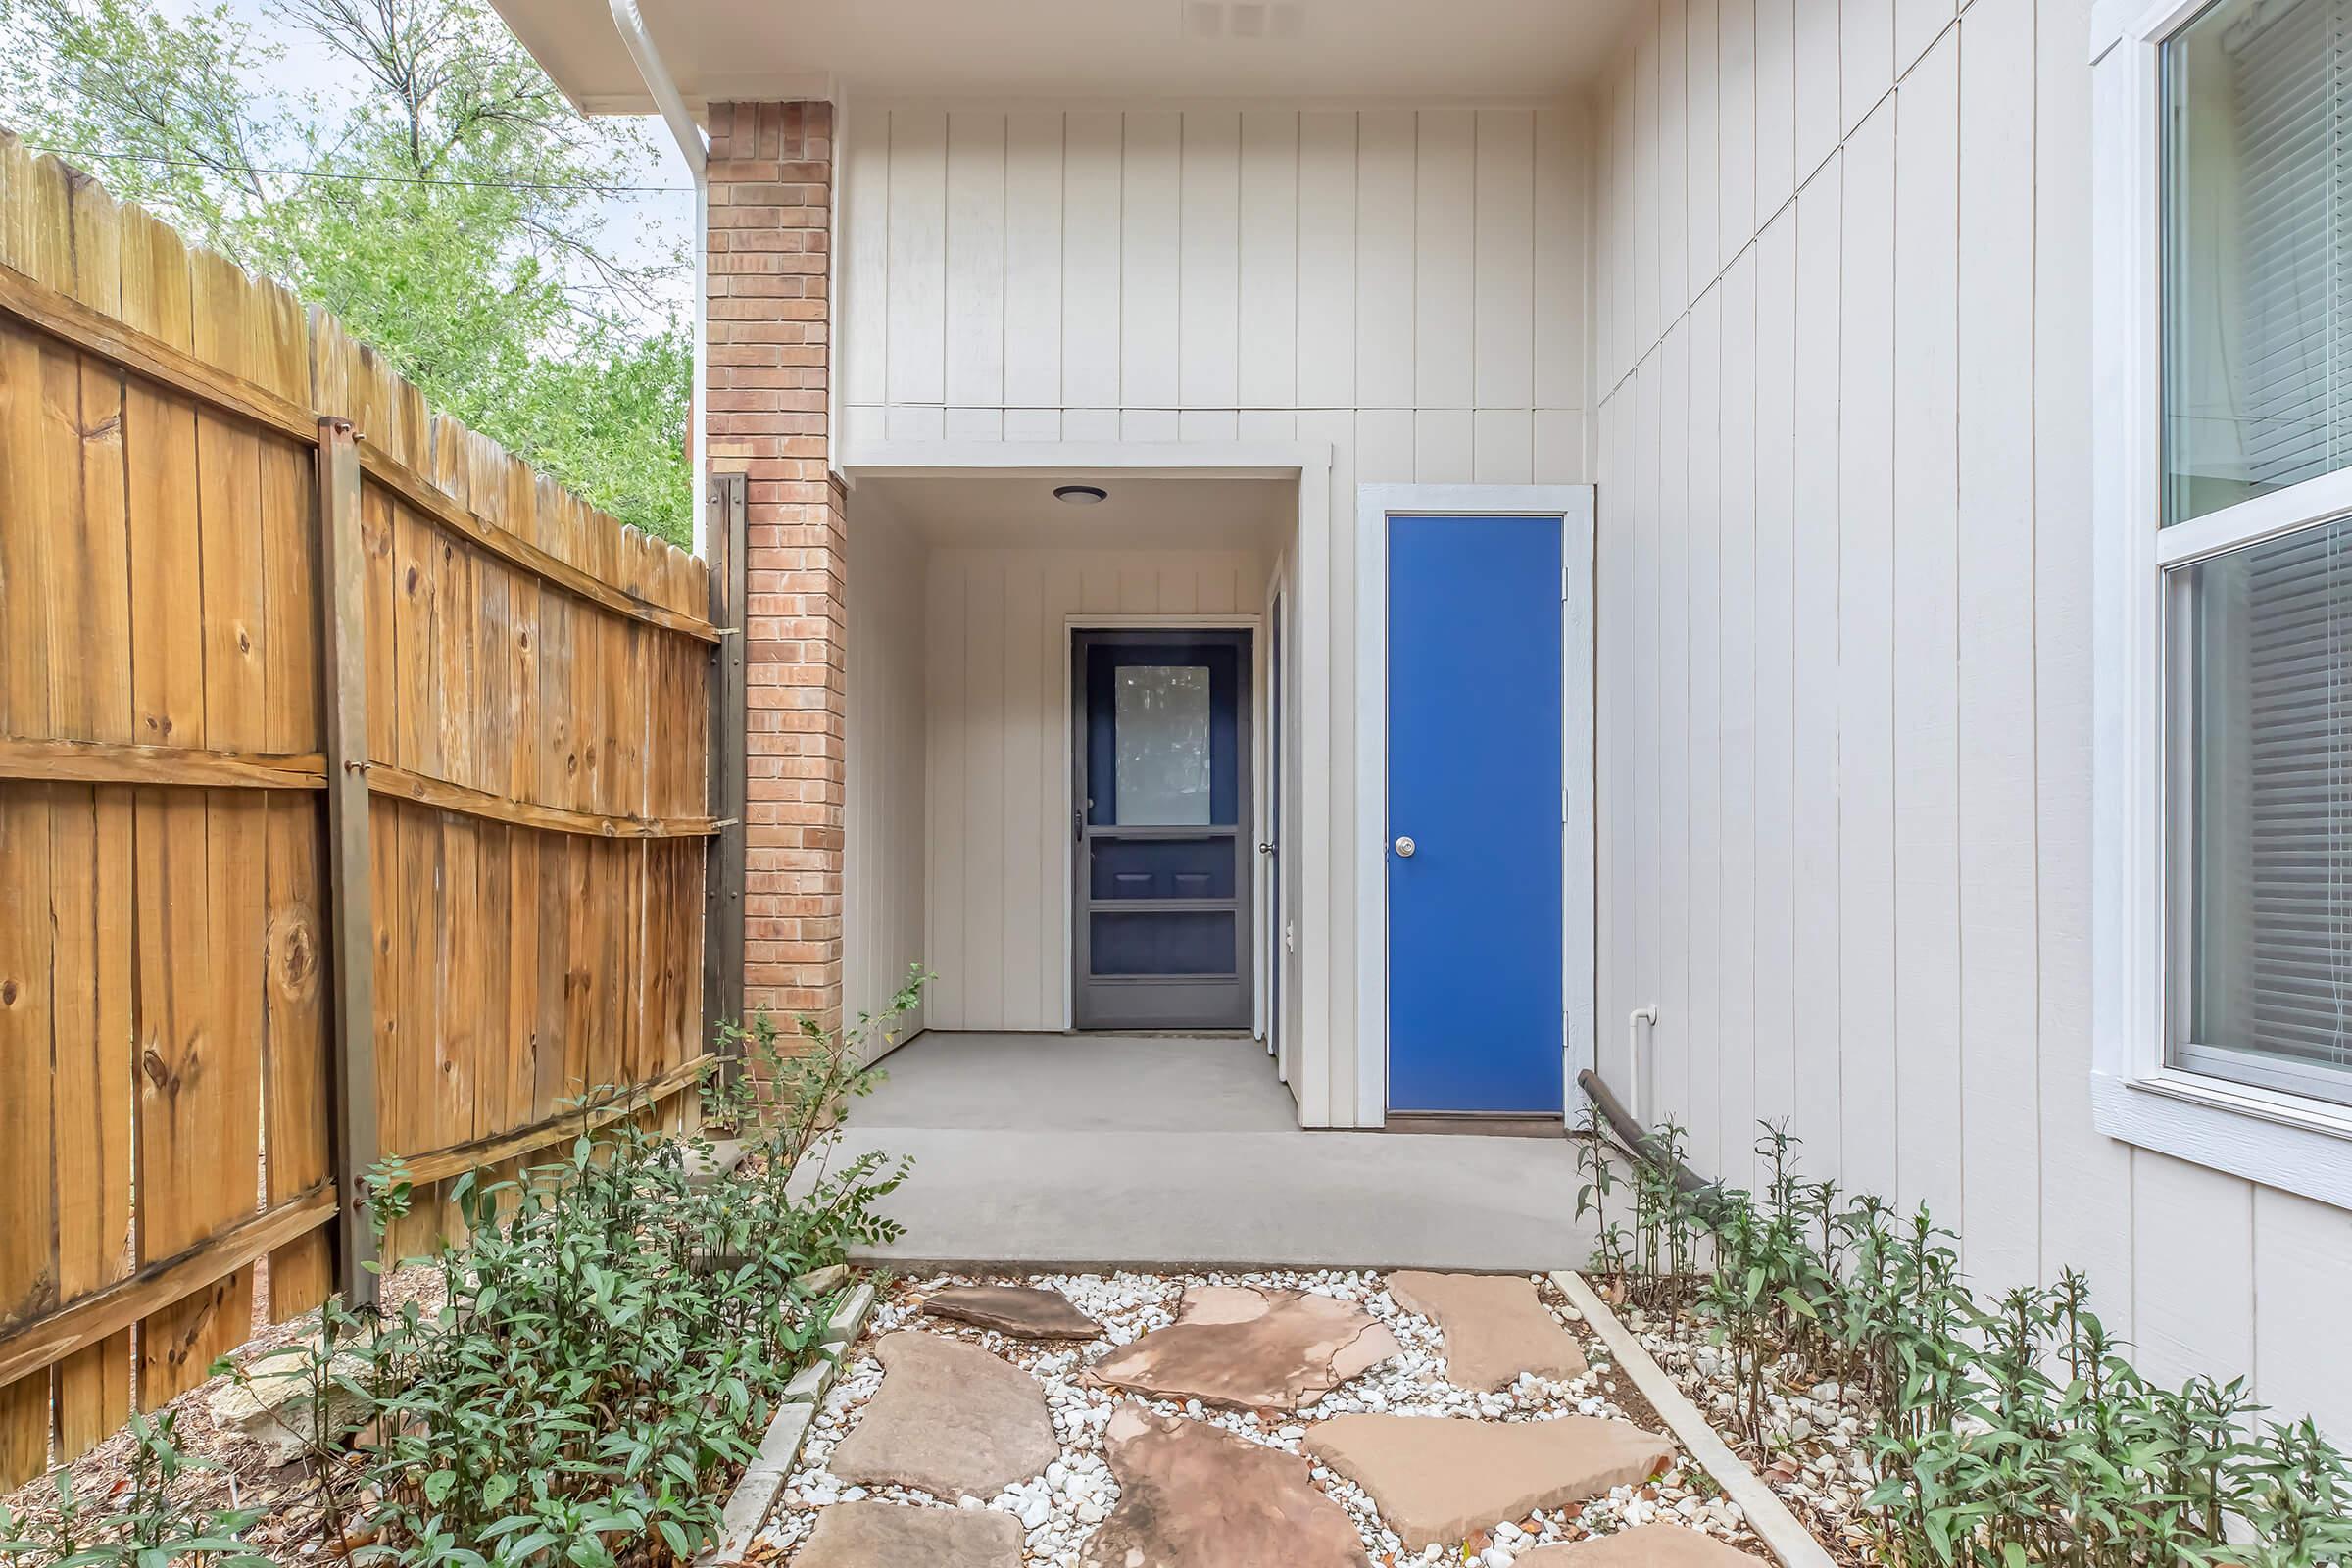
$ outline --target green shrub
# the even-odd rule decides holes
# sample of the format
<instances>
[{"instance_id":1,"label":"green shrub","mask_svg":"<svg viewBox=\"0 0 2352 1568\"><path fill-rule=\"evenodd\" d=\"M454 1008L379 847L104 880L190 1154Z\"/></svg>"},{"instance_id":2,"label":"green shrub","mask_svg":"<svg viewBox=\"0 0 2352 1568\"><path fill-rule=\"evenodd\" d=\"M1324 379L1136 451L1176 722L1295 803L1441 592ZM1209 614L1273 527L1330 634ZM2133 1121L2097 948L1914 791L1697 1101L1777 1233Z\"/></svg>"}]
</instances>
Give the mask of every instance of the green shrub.
<instances>
[{"instance_id":1,"label":"green shrub","mask_svg":"<svg viewBox=\"0 0 2352 1568\"><path fill-rule=\"evenodd\" d=\"M120 1507L102 1508L74 1492L69 1469L56 1472L57 1505L50 1518L38 1524L0 1507L0 1560L58 1565L69 1568L160 1568L163 1564L212 1562L223 1568L269 1568L270 1559L250 1549L241 1535L258 1517L258 1510L217 1511L193 1518L172 1490L182 1473L204 1466L183 1454L173 1444L174 1413L167 1409L151 1418L134 1413L130 1423L134 1440L129 1484Z\"/></svg>"},{"instance_id":2,"label":"green shrub","mask_svg":"<svg viewBox=\"0 0 2352 1568\"><path fill-rule=\"evenodd\" d=\"M2014 1288L1987 1304L1970 1291L1953 1248L1924 1207L1906 1219L1867 1194L1840 1201L1834 1186L1795 1175L1795 1138L1768 1123L1755 1147L1767 1177L1762 1195L1719 1187L1690 1193L1655 1156L1680 1149L1680 1129L1661 1127L1635 1161L1632 1245L1613 1232L1602 1204L1616 1186L1605 1146L1579 1157L1589 1175L1578 1212L1596 1209L1604 1226L1593 1267L1628 1274L1635 1300L1695 1299L1731 1357L1738 1435L1764 1446L1766 1397L1774 1381L1843 1383L1864 1398L1876 1483L1865 1503L1885 1559L1921 1568L2300 1568L2352 1561L2352 1465L2310 1422L2264 1422L2241 1383L2195 1379L2176 1390L2155 1385L2136 1372L2090 1306L2088 1281L2070 1269L2050 1288ZM1674 1289L1688 1230L1703 1230L1714 1263L1704 1283Z\"/></svg>"},{"instance_id":3,"label":"green shrub","mask_svg":"<svg viewBox=\"0 0 2352 1568\"><path fill-rule=\"evenodd\" d=\"M641 1107L600 1098L562 1156L506 1182L467 1173L450 1184L463 1238L415 1262L437 1275L437 1302L366 1313L330 1299L311 1342L217 1367L241 1381L291 1378L296 1396L280 1416L296 1423L330 1546L356 1564L613 1566L687 1561L717 1540L724 1485L755 1450L786 1387L818 1346L842 1286L811 1290L810 1275L901 1233L875 1206L904 1181L908 1166L872 1152L831 1167L845 1107L878 1082L863 1049L913 1005L928 975L916 967L887 1012L840 1033L804 1024L790 1054L766 1019L724 1031L746 1059L730 1081L703 1086L710 1119L741 1132L744 1160L719 1173L709 1137L661 1132ZM169 1415L139 1430L141 1468L127 1512L95 1518L65 1490L64 1521L36 1539L0 1514L0 1555L50 1568L118 1563L147 1568L213 1558L240 1567L267 1562L238 1539L252 1512L190 1524L170 1484L185 1462L171 1446ZM369 1209L380 1241L416 1196L396 1161L370 1175Z\"/></svg>"}]
</instances>

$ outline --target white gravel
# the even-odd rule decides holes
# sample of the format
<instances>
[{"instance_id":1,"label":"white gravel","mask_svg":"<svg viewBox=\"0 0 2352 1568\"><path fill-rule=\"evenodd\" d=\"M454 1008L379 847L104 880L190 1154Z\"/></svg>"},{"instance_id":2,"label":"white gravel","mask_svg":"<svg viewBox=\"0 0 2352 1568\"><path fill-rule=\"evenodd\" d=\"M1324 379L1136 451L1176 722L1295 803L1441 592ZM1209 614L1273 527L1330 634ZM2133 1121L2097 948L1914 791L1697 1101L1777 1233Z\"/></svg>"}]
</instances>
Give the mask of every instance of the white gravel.
<instances>
[{"instance_id":1,"label":"white gravel","mask_svg":"<svg viewBox=\"0 0 2352 1568\"><path fill-rule=\"evenodd\" d=\"M1730 1352L1712 1343L1710 1326L1694 1313L1683 1312L1660 1318L1630 1310L1622 1315L1642 1346L1793 1511L1820 1534L1839 1538L1857 1554L1871 1552L1865 1500L1877 1482L1862 1438L1868 1424L1861 1395L1833 1382L1811 1383L1793 1360L1785 1358L1767 1370L1762 1426L1765 1442L1761 1452L1738 1437L1740 1399Z\"/></svg>"},{"instance_id":2,"label":"white gravel","mask_svg":"<svg viewBox=\"0 0 2352 1568\"><path fill-rule=\"evenodd\" d=\"M1207 1421L1251 1442L1297 1453L1312 1422L1354 1410L1524 1422L1568 1414L1621 1416L1605 1348L1556 1301L1552 1311L1584 1341L1593 1371L1566 1384L1525 1376L1503 1393L1474 1393L1447 1384L1441 1336L1433 1324L1398 1307L1375 1273L1271 1271L1187 1275L1038 1275L1027 1282L1059 1291L1105 1327L1103 1338L1087 1345L1027 1342L920 1316L919 1298L946 1286L981 1282L947 1274L902 1284L877 1304L865 1337L823 1403L762 1544L787 1550L810 1531L821 1506L871 1495L911 1506L992 1508L1016 1515L1026 1529L1025 1564L1076 1568L1083 1544L1117 1502L1118 1491L1103 1457L1103 1432L1118 1401ZM900 1327L949 1334L985 1347L1029 1371L1042 1385L1063 1451L1042 1476L990 1498L962 1497L952 1504L908 1489L852 1487L828 1472L825 1462L883 1378L870 1342ZM1079 1386L1084 1368L1116 1347L1172 1322L1184 1288L1198 1285L1245 1285L1305 1290L1355 1302L1388 1326L1404 1351L1281 1420ZM1482 1568L1503 1568L1539 1545L1661 1520L1690 1526L1756 1550L1740 1509L1686 1464L1645 1489L1621 1488L1586 1506L1523 1520L1494 1522ZM1368 1552L1380 1563L1436 1562L1446 1557L1442 1547L1407 1556L1361 1490L1318 1465L1313 1478L1354 1519Z\"/></svg>"}]
</instances>

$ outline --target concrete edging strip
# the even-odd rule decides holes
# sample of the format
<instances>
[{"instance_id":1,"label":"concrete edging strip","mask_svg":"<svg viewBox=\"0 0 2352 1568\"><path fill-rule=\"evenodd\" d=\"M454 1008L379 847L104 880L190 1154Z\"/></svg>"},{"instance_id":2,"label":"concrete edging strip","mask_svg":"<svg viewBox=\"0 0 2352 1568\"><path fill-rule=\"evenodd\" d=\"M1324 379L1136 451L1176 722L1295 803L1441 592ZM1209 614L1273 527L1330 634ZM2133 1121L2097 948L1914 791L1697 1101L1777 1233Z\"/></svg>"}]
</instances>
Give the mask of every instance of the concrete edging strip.
<instances>
[{"instance_id":1,"label":"concrete edging strip","mask_svg":"<svg viewBox=\"0 0 2352 1568\"><path fill-rule=\"evenodd\" d=\"M742 1562L759 1532L764 1527L791 1473L817 1409L838 1373L842 1360L862 1330L876 1298L872 1282L860 1283L835 1311L820 1342L816 1359L793 1378L757 1453L746 1467L723 1510L721 1540L696 1560L699 1568L720 1568Z\"/></svg>"},{"instance_id":2,"label":"concrete edging strip","mask_svg":"<svg viewBox=\"0 0 2352 1568\"><path fill-rule=\"evenodd\" d=\"M1660 1416L1687 1454L1714 1479L1746 1515L1747 1524L1786 1568L1836 1568L1834 1559L1771 1488L1720 1438L1711 1425L1577 1272L1556 1269L1549 1276L1606 1344L1621 1368Z\"/></svg>"}]
</instances>

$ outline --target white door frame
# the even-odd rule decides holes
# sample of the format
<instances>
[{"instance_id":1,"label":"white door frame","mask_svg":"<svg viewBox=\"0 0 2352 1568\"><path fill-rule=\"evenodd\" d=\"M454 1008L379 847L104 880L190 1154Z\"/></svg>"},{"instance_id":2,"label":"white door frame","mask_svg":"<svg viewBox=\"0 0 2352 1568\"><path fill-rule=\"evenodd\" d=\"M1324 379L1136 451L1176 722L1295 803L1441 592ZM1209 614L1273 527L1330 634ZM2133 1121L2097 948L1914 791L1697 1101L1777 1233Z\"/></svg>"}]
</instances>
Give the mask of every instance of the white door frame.
<instances>
[{"instance_id":1,"label":"white door frame","mask_svg":"<svg viewBox=\"0 0 2352 1568\"><path fill-rule=\"evenodd\" d=\"M1278 1012L1287 988L1280 986L1279 970L1287 954L1279 890L1289 885L1279 861L1288 849L1281 841L1291 825L1276 795L1277 780L1288 783L1291 772L1275 753L1284 743L1273 722L1278 710L1285 730L1297 722L1286 695L1275 688L1296 658L1296 649L1284 649L1283 669L1275 667L1275 635L1278 623L1287 640L1291 634L1290 564L1287 555L1271 572L1264 601L1262 632L1256 640L1261 704L1256 731L1261 742L1258 841L1276 844L1271 863L1251 846L1252 863L1263 862L1268 875L1260 878L1258 940L1261 956L1257 986L1258 1035L1276 1060L1278 1079L1287 1084L1290 1076L1284 1054L1283 1021Z\"/></svg>"},{"instance_id":2,"label":"white door frame","mask_svg":"<svg viewBox=\"0 0 2352 1568\"><path fill-rule=\"evenodd\" d=\"M1250 726L1250 775L1245 782L1254 811L1262 812L1266 789L1264 688L1266 677L1265 636L1261 616L1248 612L1231 613L1072 612L1064 615L1059 663L1061 674L1061 790L1069 797L1075 773L1075 741L1070 718L1076 698L1070 649L1077 633L1092 630L1240 630L1249 633L1250 653L1250 686L1252 708ZM1078 916L1075 888L1077 848L1066 831L1060 836L1063 850L1061 915L1063 992L1061 1021L1063 1032L1074 1031L1074 924ZM1249 900L1253 915L1263 901L1253 843L1237 843L1238 875L1250 880ZM1262 1032L1264 991L1261 977L1253 976L1252 1019ZM1077 806L1075 799L1065 799L1064 825ZM1263 828L1261 815L1252 825Z\"/></svg>"},{"instance_id":3,"label":"white door frame","mask_svg":"<svg viewBox=\"0 0 2352 1568\"><path fill-rule=\"evenodd\" d=\"M1021 471L1063 480L1137 476L1294 478L1298 487L1293 584L1288 629L1295 649L1306 649L1322 632L1331 611L1321 587L1331 551L1330 489L1333 447L1329 441L897 441L844 434L835 462L837 469L852 488L863 477L931 477ZM1336 1045L1325 1019L1302 1016L1297 1059L1302 1083L1291 1085L1304 1125L1325 1125L1324 1101ZM1300 737L1300 757L1326 754L1332 662L1320 659L1298 664L1298 701L1287 710ZM1311 911L1329 895L1330 865L1321 843L1301 837L1292 863L1295 906ZM1297 980L1304 988L1333 960L1323 922L1301 919ZM1328 819L1326 791L1337 784L1323 769L1299 779L1300 821ZM1062 1028L1069 1028L1073 1010L1068 906L1072 878L1064 874ZM1111 625L1115 616L1086 616L1087 624Z\"/></svg>"},{"instance_id":4,"label":"white door frame","mask_svg":"<svg viewBox=\"0 0 2352 1568\"><path fill-rule=\"evenodd\" d=\"M1391 516L1555 516L1561 519L1562 590L1562 1001L1563 1109L1575 1105L1575 1075L1593 1064L1595 970L1593 636L1594 489L1592 485L1362 484L1357 489L1356 736L1357 869L1357 1125L1378 1128L1387 1120L1388 1014L1387 887L1388 520Z\"/></svg>"}]
</instances>

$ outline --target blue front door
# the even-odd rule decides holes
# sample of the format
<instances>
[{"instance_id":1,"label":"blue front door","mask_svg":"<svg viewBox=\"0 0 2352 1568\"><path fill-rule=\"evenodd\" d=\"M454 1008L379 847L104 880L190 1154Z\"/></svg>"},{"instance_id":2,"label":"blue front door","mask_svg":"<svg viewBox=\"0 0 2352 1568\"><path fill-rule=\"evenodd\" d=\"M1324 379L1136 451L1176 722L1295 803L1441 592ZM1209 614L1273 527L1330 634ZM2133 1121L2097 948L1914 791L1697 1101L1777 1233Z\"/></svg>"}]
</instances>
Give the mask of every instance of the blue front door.
<instances>
[{"instance_id":1,"label":"blue front door","mask_svg":"<svg viewBox=\"0 0 2352 1568\"><path fill-rule=\"evenodd\" d=\"M1563 1107L1561 522L1557 517L1395 516L1388 518L1387 716L1388 1108L1394 1112L1558 1114Z\"/></svg>"}]
</instances>

